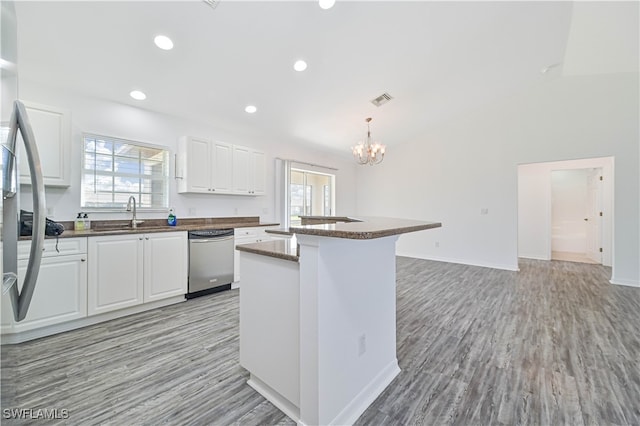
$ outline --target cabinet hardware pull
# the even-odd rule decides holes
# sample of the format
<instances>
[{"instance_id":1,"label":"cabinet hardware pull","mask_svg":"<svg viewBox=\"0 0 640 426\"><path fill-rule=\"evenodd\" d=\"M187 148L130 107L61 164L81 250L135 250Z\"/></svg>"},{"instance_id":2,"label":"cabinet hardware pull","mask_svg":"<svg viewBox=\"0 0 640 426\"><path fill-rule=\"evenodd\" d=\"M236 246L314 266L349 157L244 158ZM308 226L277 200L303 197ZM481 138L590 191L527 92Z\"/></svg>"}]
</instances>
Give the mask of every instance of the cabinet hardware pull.
<instances>
[{"instance_id":1,"label":"cabinet hardware pull","mask_svg":"<svg viewBox=\"0 0 640 426\"><path fill-rule=\"evenodd\" d=\"M145 240L149 240L149 237L146 237Z\"/></svg>"},{"instance_id":2,"label":"cabinet hardware pull","mask_svg":"<svg viewBox=\"0 0 640 426\"><path fill-rule=\"evenodd\" d=\"M81 262L85 262L87 260L85 258L81 258Z\"/></svg>"}]
</instances>

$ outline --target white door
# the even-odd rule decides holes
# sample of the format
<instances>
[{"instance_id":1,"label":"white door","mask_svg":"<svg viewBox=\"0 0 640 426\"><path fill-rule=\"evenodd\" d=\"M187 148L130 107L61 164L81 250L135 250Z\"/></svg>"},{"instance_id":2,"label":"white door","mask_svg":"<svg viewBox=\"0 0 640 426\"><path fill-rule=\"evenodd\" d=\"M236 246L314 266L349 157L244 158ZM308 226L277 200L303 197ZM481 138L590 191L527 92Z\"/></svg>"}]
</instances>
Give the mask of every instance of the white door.
<instances>
[{"instance_id":1,"label":"white door","mask_svg":"<svg viewBox=\"0 0 640 426\"><path fill-rule=\"evenodd\" d=\"M211 167L210 156L210 141L193 137L187 141L187 160L188 158L186 174L188 181L188 191L206 193L211 191L211 176L210 171Z\"/></svg>"},{"instance_id":2,"label":"white door","mask_svg":"<svg viewBox=\"0 0 640 426\"><path fill-rule=\"evenodd\" d=\"M238 146L234 146L233 151L233 192L237 194L250 194L249 182L251 161L250 151L249 148Z\"/></svg>"},{"instance_id":3,"label":"white door","mask_svg":"<svg viewBox=\"0 0 640 426\"><path fill-rule=\"evenodd\" d=\"M265 153L258 151L252 151L251 154L252 161L251 164L251 182L250 184L253 195L264 195L266 187L265 168Z\"/></svg>"},{"instance_id":4,"label":"white door","mask_svg":"<svg viewBox=\"0 0 640 426\"><path fill-rule=\"evenodd\" d=\"M232 145L221 142L213 142L211 150L212 154L211 165L212 182L211 183L212 189L217 193L231 193L232 189L232 176L231 172L232 162Z\"/></svg>"},{"instance_id":5,"label":"white door","mask_svg":"<svg viewBox=\"0 0 640 426\"><path fill-rule=\"evenodd\" d=\"M93 315L137 305L143 303L143 234L106 237L95 237L89 238L88 245L89 270L88 277L88 314Z\"/></svg>"},{"instance_id":6,"label":"white door","mask_svg":"<svg viewBox=\"0 0 640 426\"><path fill-rule=\"evenodd\" d=\"M145 235L144 246L144 299L145 303L170 297L183 295L187 293L188 244L186 232L169 232L167 233L149 234Z\"/></svg>"},{"instance_id":7,"label":"white door","mask_svg":"<svg viewBox=\"0 0 640 426\"><path fill-rule=\"evenodd\" d=\"M601 241L602 219L601 213L602 211L602 182L600 179L602 175L602 168L594 168L589 171L587 177L587 198L585 219L586 223L586 254L588 258L598 263L602 263Z\"/></svg>"}]
</instances>

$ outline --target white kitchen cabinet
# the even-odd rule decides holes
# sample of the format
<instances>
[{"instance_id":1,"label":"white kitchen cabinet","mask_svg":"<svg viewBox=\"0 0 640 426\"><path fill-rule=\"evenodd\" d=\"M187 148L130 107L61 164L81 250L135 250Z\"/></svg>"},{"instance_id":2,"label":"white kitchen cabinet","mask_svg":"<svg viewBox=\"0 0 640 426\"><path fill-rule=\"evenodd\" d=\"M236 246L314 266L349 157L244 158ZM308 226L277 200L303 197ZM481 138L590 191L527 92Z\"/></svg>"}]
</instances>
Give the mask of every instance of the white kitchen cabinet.
<instances>
[{"instance_id":1,"label":"white kitchen cabinet","mask_svg":"<svg viewBox=\"0 0 640 426\"><path fill-rule=\"evenodd\" d=\"M45 186L70 187L71 126L71 115L69 110L34 103L25 101L24 104L30 120L37 145L42 166L43 179ZM19 163L20 184L31 184L29 167L26 160ZM18 142L19 158L26 159L24 143L20 138Z\"/></svg>"},{"instance_id":2,"label":"white kitchen cabinet","mask_svg":"<svg viewBox=\"0 0 640 426\"><path fill-rule=\"evenodd\" d=\"M239 251L235 247L236 245L269 241L271 238L271 234L265 233L266 229L272 228L276 228L279 226L274 226L270 227L257 227L235 228L234 231L234 283L240 282L240 272Z\"/></svg>"},{"instance_id":3,"label":"white kitchen cabinet","mask_svg":"<svg viewBox=\"0 0 640 426\"><path fill-rule=\"evenodd\" d=\"M246 147L234 145L233 148L233 193L240 195L264 195L265 191L265 153Z\"/></svg>"},{"instance_id":4,"label":"white kitchen cabinet","mask_svg":"<svg viewBox=\"0 0 640 426\"><path fill-rule=\"evenodd\" d=\"M145 303L170 297L183 295L187 293L188 268L188 241L186 232L168 232L164 233L150 234L144 236L144 284L143 299Z\"/></svg>"},{"instance_id":5,"label":"white kitchen cabinet","mask_svg":"<svg viewBox=\"0 0 640 426\"><path fill-rule=\"evenodd\" d=\"M232 145L207 139L189 136L181 138L179 142L176 170L176 177L178 181L178 193L216 193L227 194L232 192L232 176L231 172L232 162Z\"/></svg>"},{"instance_id":6,"label":"white kitchen cabinet","mask_svg":"<svg viewBox=\"0 0 640 426\"><path fill-rule=\"evenodd\" d=\"M88 278L88 315L94 315L137 305L143 303L143 234L95 237L90 238L88 254L90 260Z\"/></svg>"},{"instance_id":7,"label":"white kitchen cabinet","mask_svg":"<svg viewBox=\"0 0 640 426\"><path fill-rule=\"evenodd\" d=\"M27 315L23 321L16 323L13 318L13 311L8 293L2 297L2 333L16 333L87 317L87 238L75 238L73 239L59 239L57 252L55 248L56 244L55 240L46 240L44 246L43 257L35 288ZM19 241L18 246L18 282L21 289L28 262L31 241Z\"/></svg>"},{"instance_id":8,"label":"white kitchen cabinet","mask_svg":"<svg viewBox=\"0 0 640 426\"><path fill-rule=\"evenodd\" d=\"M258 151L252 150L251 154L250 185L253 195L264 195L266 190L265 163L265 153Z\"/></svg>"},{"instance_id":9,"label":"white kitchen cabinet","mask_svg":"<svg viewBox=\"0 0 640 426\"><path fill-rule=\"evenodd\" d=\"M170 297L184 295L187 289L187 232L163 232L159 233L96 237L89 238L89 245L88 314L93 315L125 308Z\"/></svg>"}]
</instances>

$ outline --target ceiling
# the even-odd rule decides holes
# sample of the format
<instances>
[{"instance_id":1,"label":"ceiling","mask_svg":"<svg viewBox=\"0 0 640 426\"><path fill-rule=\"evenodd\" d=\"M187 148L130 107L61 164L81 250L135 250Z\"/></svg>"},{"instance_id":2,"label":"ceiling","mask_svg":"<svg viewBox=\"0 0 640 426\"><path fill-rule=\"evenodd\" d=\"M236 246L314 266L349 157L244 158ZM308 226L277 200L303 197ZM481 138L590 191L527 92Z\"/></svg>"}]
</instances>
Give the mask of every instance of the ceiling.
<instances>
[{"instance_id":1,"label":"ceiling","mask_svg":"<svg viewBox=\"0 0 640 426\"><path fill-rule=\"evenodd\" d=\"M548 77L540 69L563 61L570 30L573 4L569 2L356 2L338 1L332 9L322 11L316 1L256 2L222 0L214 10L201 1L175 2L17 2L20 78L211 124L214 128L237 129L258 137L312 144L345 152L366 134L365 117L373 117L371 128L373 138L391 146L411 139L439 121L473 109ZM169 36L176 46L170 52L156 48L152 40L157 33ZM394 99L378 108L369 101L387 91ZM133 101L128 93L135 88L147 93L146 101ZM305 59L309 66L303 73L292 70L296 59ZM247 114L243 108L251 103L259 109L255 114Z\"/></svg>"}]
</instances>

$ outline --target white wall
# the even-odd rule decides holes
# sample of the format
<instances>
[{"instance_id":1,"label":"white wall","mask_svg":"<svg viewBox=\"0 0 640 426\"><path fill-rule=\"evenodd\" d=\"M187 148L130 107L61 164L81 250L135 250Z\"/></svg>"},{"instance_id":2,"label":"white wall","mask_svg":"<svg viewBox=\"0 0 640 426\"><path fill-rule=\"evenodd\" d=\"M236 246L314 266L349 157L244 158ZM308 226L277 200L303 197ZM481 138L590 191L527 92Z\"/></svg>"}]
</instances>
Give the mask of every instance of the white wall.
<instances>
[{"instance_id":1,"label":"white wall","mask_svg":"<svg viewBox=\"0 0 640 426\"><path fill-rule=\"evenodd\" d=\"M221 129L216 127L215 117L210 123L198 123L182 118L165 115L126 105L87 97L28 82L20 81L20 99L71 110L73 149L71 155L72 172L71 177L72 185L68 188L46 188L47 206L54 209L52 217L57 220L72 220L80 209L80 178L82 133L86 132L155 144L167 147L171 152L170 206L175 207L178 219L188 217L260 216L263 221L277 221L274 212L275 207L274 170L275 157L312 162L338 168L336 174L337 186L336 209L342 215L355 214L356 167L353 163L330 152L315 150L294 141L276 141L265 138L252 137L246 129ZM184 135L208 137L235 144L249 146L266 152L266 163L267 195L258 197L222 195L178 194L173 175L173 155L176 151L178 138ZM90 217L96 219L124 219L130 217L130 213L97 213L90 213ZM30 186L22 186L21 207L31 209ZM140 213L141 218L166 218L166 213ZM195 214L189 216L190 209L195 209Z\"/></svg>"},{"instance_id":2,"label":"white wall","mask_svg":"<svg viewBox=\"0 0 640 426\"><path fill-rule=\"evenodd\" d=\"M398 254L509 269L517 269L517 164L610 156L615 157L615 213L613 283L640 285L639 261L640 257L639 136L639 73L622 73L609 75L544 78L536 85L521 93L427 130L410 143L388 147L385 160L380 166L359 168L358 214L391 216L440 221L444 224L442 228L401 236L398 245ZM488 209L488 214L481 215L482 208Z\"/></svg>"}]
</instances>

